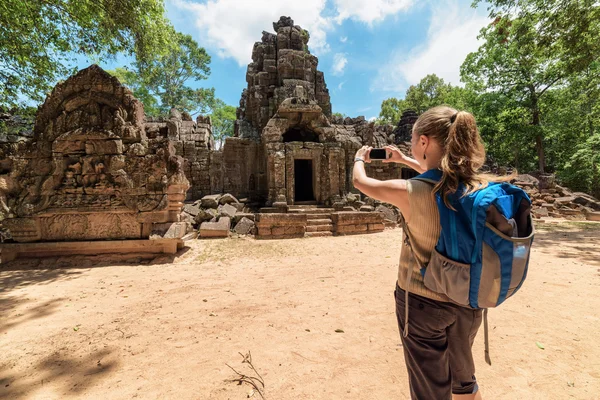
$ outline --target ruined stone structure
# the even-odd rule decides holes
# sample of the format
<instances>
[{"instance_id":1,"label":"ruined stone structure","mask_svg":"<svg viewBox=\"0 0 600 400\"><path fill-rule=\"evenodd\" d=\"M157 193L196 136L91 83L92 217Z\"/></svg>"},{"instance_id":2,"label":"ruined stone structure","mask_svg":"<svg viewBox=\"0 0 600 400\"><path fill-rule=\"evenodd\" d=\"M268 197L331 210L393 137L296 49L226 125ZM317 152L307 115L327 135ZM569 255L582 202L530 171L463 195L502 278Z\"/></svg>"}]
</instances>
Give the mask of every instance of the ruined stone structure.
<instances>
[{"instance_id":1,"label":"ruined stone structure","mask_svg":"<svg viewBox=\"0 0 600 400\"><path fill-rule=\"evenodd\" d=\"M176 155L176 149L168 139L163 137L148 137L144 128L143 105L116 79L94 65L56 86L38 111L31 141L17 143L10 156L3 159L3 172L0 190L6 218L3 222L16 242L113 240L118 239L155 239L165 249L173 250L173 243L168 246L160 240L168 239L179 240L186 232L185 224L179 222L179 216L189 184L184 173L182 158ZM11 250L4 245L1 256L5 262Z\"/></svg>"},{"instance_id":2,"label":"ruined stone structure","mask_svg":"<svg viewBox=\"0 0 600 400\"><path fill-rule=\"evenodd\" d=\"M246 77L248 87L243 91L238 114L235 137L226 139L222 155L223 191L242 197L253 196L264 199L267 205L285 206L308 203L333 204L353 189L351 182L351 172L355 151L364 144L380 147L393 142L392 127L378 127L362 118L344 120L332 118L330 99L322 71L318 71L318 59L307 50L308 33L294 23L290 18L283 17L274 24L275 34L263 32L262 40L255 44ZM391 175L400 176L400 169L385 165L379 169ZM212 185L212 189L218 189L218 185Z\"/></svg>"},{"instance_id":3,"label":"ruined stone structure","mask_svg":"<svg viewBox=\"0 0 600 400\"><path fill-rule=\"evenodd\" d=\"M394 131L395 141L397 143L410 142L411 140L412 129L414 125L418 118L418 114L413 110L405 110L402 115Z\"/></svg>"}]
</instances>

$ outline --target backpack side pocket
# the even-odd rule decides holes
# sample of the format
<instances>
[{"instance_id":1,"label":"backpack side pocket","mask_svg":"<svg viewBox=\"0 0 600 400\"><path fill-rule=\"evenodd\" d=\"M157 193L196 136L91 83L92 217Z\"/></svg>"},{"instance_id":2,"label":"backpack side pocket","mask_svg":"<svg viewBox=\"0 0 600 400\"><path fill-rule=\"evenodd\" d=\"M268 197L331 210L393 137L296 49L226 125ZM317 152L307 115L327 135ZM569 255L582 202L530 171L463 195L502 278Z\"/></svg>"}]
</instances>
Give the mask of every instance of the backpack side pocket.
<instances>
[{"instance_id":1,"label":"backpack side pocket","mask_svg":"<svg viewBox=\"0 0 600 400\"><path fill-rule=\"evenodd\" d=\"M470 276L470 264L466 264L454 261L433 250L430 261L424 273L424 285L429 289L437 293L445 294L451 300L457 304L464 306L469 306Z\"/></svg>"}]
</instances>

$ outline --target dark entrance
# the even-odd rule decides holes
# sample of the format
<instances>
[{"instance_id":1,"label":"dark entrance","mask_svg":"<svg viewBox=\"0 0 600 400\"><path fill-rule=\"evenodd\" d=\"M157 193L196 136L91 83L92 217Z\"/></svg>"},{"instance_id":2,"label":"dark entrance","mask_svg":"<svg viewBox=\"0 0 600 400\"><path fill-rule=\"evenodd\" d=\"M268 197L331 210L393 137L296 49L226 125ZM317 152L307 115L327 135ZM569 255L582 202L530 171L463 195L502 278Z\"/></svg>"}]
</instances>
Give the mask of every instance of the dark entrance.
<instances>
[{"instance_id":1,"label":"dark entrance","mask_svg":"<svg viewBox=\"0 0 600 400\"><path fill-rule=\"evenodd\" d=\"M313 189L313 169L312 160L296 159L294 162L294 202L314 201L315 199Z\"/></svg>"}]
</instances>

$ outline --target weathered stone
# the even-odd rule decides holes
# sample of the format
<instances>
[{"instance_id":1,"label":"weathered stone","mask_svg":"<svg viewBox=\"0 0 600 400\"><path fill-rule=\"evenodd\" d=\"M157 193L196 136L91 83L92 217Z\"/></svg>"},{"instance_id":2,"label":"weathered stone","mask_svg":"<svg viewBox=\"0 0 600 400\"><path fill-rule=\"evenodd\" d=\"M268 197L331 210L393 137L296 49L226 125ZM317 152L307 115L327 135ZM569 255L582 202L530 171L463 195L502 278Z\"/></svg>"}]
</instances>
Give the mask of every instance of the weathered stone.
<instances>
[{"instance_id":1,"label":"weathered stone","mask_svg":"<svg viewBox=\"0 0 600 400\"><path fill-rule=\"evenodd\" d=\"M189 183L183 169L183 159L175 154L174 148L168 139L149 141L145 134L143 106L116 78L108 74L96 65L92 65L57 85L39 109L36 117L32 140L19 143L8 155L0 145L2 164L9 161L0 186L0 204L9 217L2 223L10 229L14 241L72 241L118 239L148 239L151 235L174 240L175 246L179 244L179 232L188 230L187 222L178 223ZM153 224L158 230L169 227L164 233L153 232Z\"/></svg>"},{"instance_id":2,"label":"weathered stone","mask_svg":"<svg viewBox=\"0 0 600 400\"><path fill-rule=\"evenodd\" d=\"M219 204L233 204L231 203L239 204L239 202L233 195L229 194L225 194L221 196L219 200Z\"/></svg>"},{"instance_id":3,"label":"weathered stone","mask_svg":"<svg viewBox=\"0 0 600 400\"><path fill-rule=\"evenodd\" d=\"M560 205L561 205L573 202L575 198L576 197L570 196L566 196L568 197L564 197L556 198L554 202Z\"/></svg>"},{"instance_id":4,"label":"weathered stone","mask_svg":"<svg viewBox=\"0 0 600 400\"><path fill-rule=\"evenodd\" d=\"M243 217L235 226L234 231L239 234L241 235L245 235L252 234L255 228L255 222L245 217Z\"/></svg>"},{"instance_id":5,"label":"weathered stone","mask_svg":"<svg viewBox=\"0 0 600 400\"><path fill-rule=\"evenodd\" d=\"M255 219L255 214L251 213L243 213L239 212L233 217L233 221L235 225L236 224L243 218L250 219L248 220L254 221Z\"/></svg>"},{"instance_id":6,"label":"weathered stone","mask_svg":"<svg viewBox=\"0 0 600 400\"><path fill-rule=\"evenodd\" d=\"M209 208L216 208L220 205L219 204L220 195L216 194L218 195L210 195L204 196L201 200L201 204L202 208L208 209Z\"/></svg>"},{"instance_id":7,"label":"weathered stone","mask_svg":"<svg viewBox=\"0 0 600 400\"><path fill-rule=\"evenodd\" d=\"M556 184L556 179L554 174L541 174L538 180L539 180L539 184L538 185L540 189L547 189L554 188Z\"/></svg>"},{"instance_id":8,"label":"weathered stone","mask_svg":"<svg viewBox=\"0 0 600 400\"><path fill-rule=\"evenodd\" d=\"M372 212L374 211L374 207L369 205L365 205L361 206L359 211L364 212Z\"/></svg>"},{"instance_id":9,"label":"weathered stone","mask_svg":"<svg viewBox=\"0 0 600 400\"><path fill-rule=\"evenodd\" d=\"M186 222L178 222L176 223L153 224L153 229L150 235L150 240L163 239L178 239L183 237L188 231L188 226Z\"/></svg>"},{"instance_id":10,"label":"weathered stone","mask_svg":"<svg viewBox=\"0 0 600 400\"><path fill-rule=\"evenodd\" d=\"M390 221L396 221L397 219L397 215L394 211L394 210L388 207L383 205L380 205L376 207L375 211L383 215L383 218Z\"/></svg>"},{"instance_id":11,"label":"weathered stone","mask_svg":"<svg viewBox=\"0 0 600 400\"><path fill-rule=\"evenodd\" d=\"M230 230L230 226L231 220L227 217L221 217L218 222L203 222L200 227L200 238L228 237Z\"/></svg>"},{"instance_id":12,"label":"weathered stone","mask_svg":"<svg viewBox=\"0 0 600 400\"><path fill-rule=\"evenodd\" d=\"M219 206L219 215L222 216L232 218L236 215L237 211L237 209L231 205L229 204L224 204L226 205Z\"/></svg>"},{"instance_id":13,"label":"weathered stone","mask_svg":"<svg viewBox=\"0 0 600 400\"><path fill-rule=\"evenodd\" d=\"M200 209L198 213L195 218L196 223L200 223L213 220L213 217L216 220L218 213L216 209Z\"/></svg>"},{"instance_id":14,"label":"weathered stone","mask_svg":"<svg viewBox=\"0 0 600 400\"><path fill-rule=\"evenodd\" d=\"M185 212L193 217L196 217L200 212L200 208L198 205L192 204L185 204L183 210Z\"/></svg>"},{"instance_id":15,"label":"weathered stone","mask_svg":"<svg viewBox=\"0 0 600 400\"><path fill-rule=\"evenodd\" d=\"M600 212L590 212L586 213L586 219L590 221L600 221Z\"/></svg>"}]
</instances>

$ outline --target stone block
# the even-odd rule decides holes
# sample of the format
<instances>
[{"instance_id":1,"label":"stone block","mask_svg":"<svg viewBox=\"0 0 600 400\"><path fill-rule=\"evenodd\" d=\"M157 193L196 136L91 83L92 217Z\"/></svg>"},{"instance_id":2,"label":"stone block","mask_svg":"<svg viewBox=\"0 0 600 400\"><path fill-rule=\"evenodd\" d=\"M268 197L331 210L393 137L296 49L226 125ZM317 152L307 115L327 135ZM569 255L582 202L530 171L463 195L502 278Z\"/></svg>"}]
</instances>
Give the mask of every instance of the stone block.
<instances>
[{"instance_id":1,"label":"stone block","mask_svg":"<svg viewBox=\"0 0 600 400\"><path fill-rule=\"evenodd\" d=\"M246 218L252 221L255 221L255 214L251 213L249 213L237 212L233 218L233 222L237 224L242 218Z\"/></svg>"},{"instance_id":2,"label":"stone block","mask_svg":"<svg viewBox=\"0 0 600 400\"><path fill-rule=\"evenodd\" d=\"M307 217L305 214L294 214L272 213L260 213L256 215L256 221L258 226L272 227L277 226L295 226L299 225L304 226L306 225Z\"/></svg>"},{"instance_id":3,"label":"stone block","mask_svg":"<svg viewBox=\"0 0 600 400\"><path fill-rule=\"evenodd\" d=\"M340 212L335 212L330 215L334 225L347 225L358 224L379 223L383 223L383 218L381 214L377 212L347 212L344 211Z\"/></svg>"},{"instance_id":4,"label":"stone block","mask_svg":"<svg viewBox=\"0 0 600 400\"><path fill-rule=\"evenodd\" d=\"M224 237L228 237L230 229L230 219L227 217L221 217L218 222L203 222L200 227L200 237L203 238Z\"/></svg>"},{"instance_id":5,"label":"stone block","mask_svg":"<svg viewBox=\"0 0 600 400\"><path fill-rule=\"evenodd\" d=\"M178 239L183 237L187 233L188 227L187 222L178 222L174 223L153 224L152 231L150 235L150 240L165 239Z\"/></svg>"},{"instance_id":6,"label":"stone block","mask_svg":"<svg viewBox=\"0 0 600 400\"><path fill-rule=\"evenodd\" d=\"M388 220L393 221L397 220L397 215L394 211L394 210L389 207L382 205L380 205L376 207L375 211L381 214L382 214L383 218Z\"/></svg>"},{"instance_id":7,"label":"stone block","mask_svg":"<svg viewBox=\"0 0 600 400\"><path fill-rule=\"evenodd\" d=\"M202 208L217 208L219 204L220 195L216 194L217 195L208 195L204 196L201 200L201 204Z\"/></svg>"},{"instance_id":8,"label":"stone block","mask_svg":"<svg viewBox=\"0 0 600 400\"><path fill-rule=\"evenodd\" d=\"M232 195L230 194L225 194L221 196L219 200L219 204L223 205L226 204L230 204L234 203L236 204L240 202Z\"/></svg>"},{"instance_id":9,"label":"stone block","mask_svg":"<svg viewBox=\"0 0 600 400\"><path fill-rule=\"evenodd\" d=\"M235 226L234 231L239 234L242 235L246 235L251 234L253 233L255 229L255 222L247 218L243 217Z\"/></svg>"},{"instance_id":10,"label":"stone block","mask_svg":"<svg viewBox=\"0 0 600 400\"><path fill-rule=\"evenodd\" d=\"M368 231L382 231L385 229L385 225L382 223L376 223L374 224L368 224Z\"/></svg>"},{"instance_id":11,"label":"stone block","mask_svg":"<svg viewBox=\"0 0 600 400\"><path fill-rule=\"evenodd\" d=\"M231 205L230 204L226 204L219 207L219 215L223 217L227 217L232 218L236 215L237 211L237 209Z\"/></svg>"},{"instance_id":12,"label":"stone block","mask_svg":"<svg viewBox=\"0 0 600 400\"><path fill-rule=\"evenodd\" d=\"M284 235L286 231L286 227L282 226L276 226L278 227L274 227L271 229L273 237L274 236L280 236Z\"/></svg>"},{"instance_id":13,"label":"stone block","mask_svg":"<svg viewBox=\"0 0 600 400\"><path fill-rule=\"evenodd\" d=\"M214 209L205 209L207 210L200 209L198 214L196 215L195 220L198 223L207 222L205 221L210 221L218 215L217 211Z\"/></svg>"},{"instance_id":14,"label":"stone block","mask_svg":"<svg viewBox=\"0 0 600 400\"><path fill-rule=\"evenodd\" d=\"M192 204L185 204L183 210L185 212L189 214L193 217L196 217L200 212L200 208L198 205Z\"/></svg>"},{"instance_id":15,"label":"stone block","mask_svg":"<svg viewBox=\"0 0 600 400\"><path fill-rule=\"evenodd\" d=\"M600 212L588 212L586 215L586 219L589 221L599 221L600 223Z\"/></svg>"}]
</instances>

